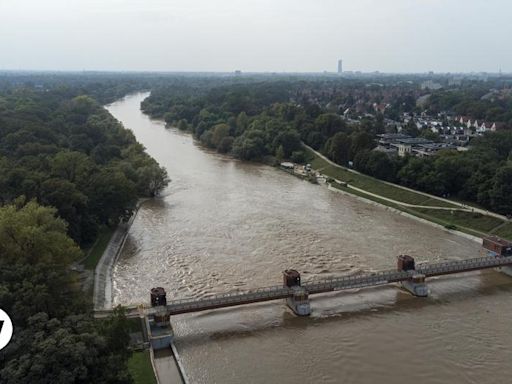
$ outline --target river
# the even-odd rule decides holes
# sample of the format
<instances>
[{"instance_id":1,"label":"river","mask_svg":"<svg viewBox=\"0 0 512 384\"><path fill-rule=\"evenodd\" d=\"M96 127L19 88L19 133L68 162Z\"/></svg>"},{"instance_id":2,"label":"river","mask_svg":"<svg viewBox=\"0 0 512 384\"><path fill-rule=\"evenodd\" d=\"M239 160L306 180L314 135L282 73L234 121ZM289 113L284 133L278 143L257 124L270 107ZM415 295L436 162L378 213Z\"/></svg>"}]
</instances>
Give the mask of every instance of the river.
<instances>
[{"instance_id":1,"label":"river","mask_svg":"<svg viewBox=\"0 0 512 384\"><path fill-rule=\"evenodd\" d=\"M172 182L160 198L143 204L134 222L113 274L114 302L125 304L149 301L149 288L156 286L165 286L169 298L202 297L217 293L281 284L281 270L291 267L301 271L303 280L393 268L397 255L404 253L414 256L418 262L477 257L481 249L477 243L380 208L308 183L269 166L238 161L198 146L190 135L150 119L140 112L140 103L148 94L133 94L108 106L108 110L129 129L157 161L168 169ZM280 301L172 317L177 346L190 383L403 383L509 383L512 376L512 279L493 270L429 280L430 297L418 299L392 286L313 296L311 302L312 316L299 319Z\"/></svg>"}]
</instances>

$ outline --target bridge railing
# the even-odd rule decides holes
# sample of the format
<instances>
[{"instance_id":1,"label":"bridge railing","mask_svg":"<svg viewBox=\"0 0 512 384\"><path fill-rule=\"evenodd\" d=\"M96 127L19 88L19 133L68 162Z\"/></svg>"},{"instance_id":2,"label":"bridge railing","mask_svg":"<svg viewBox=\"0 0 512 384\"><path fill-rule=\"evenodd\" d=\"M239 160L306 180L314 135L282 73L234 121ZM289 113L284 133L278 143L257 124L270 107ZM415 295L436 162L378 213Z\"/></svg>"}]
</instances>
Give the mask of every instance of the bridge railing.
<instances>
[{"instance_id":1,"label":"bridge railing","mask_svg":"<svg viewBox=\"0 0 512 384\"><path fill-rule=\"evenodd\" d=\"M255 301L259 299L267 299L287 297L293 295L293 291L289 288L280 286L272 286L241 292L231 292L197 299L197 298L174 300L168 302L166 307L170 310L195 309L201 308L208 306L226 305L251 301Z\"/></svg>"},{"instance_id":2,"label":"bridge railing","mask_svg":"<svg viewBox=\"0 0 512 384\"><path fill-rule=\"evenodd\" d=\"M303 285L306 290L311 294L337 290L349 289L380 285L406 280L410 278L414 272L390 270L367 274L346 276L330 278L315 282L309 282Z\"/></svg>"},{"instance_id":3,"label":"bridge railing","mask_svg":"<svg viewBox=\"0 0 512 384\"><path fill-rule=\"evenodd\" d=\"M497 257L489 256L487 257L483 257L468 259L443 262L428 265L420 265L415 269L426 276L433 276L467 271L490 268L508 265L512 265L512 257Z\"/></svg>"}]
</instances>

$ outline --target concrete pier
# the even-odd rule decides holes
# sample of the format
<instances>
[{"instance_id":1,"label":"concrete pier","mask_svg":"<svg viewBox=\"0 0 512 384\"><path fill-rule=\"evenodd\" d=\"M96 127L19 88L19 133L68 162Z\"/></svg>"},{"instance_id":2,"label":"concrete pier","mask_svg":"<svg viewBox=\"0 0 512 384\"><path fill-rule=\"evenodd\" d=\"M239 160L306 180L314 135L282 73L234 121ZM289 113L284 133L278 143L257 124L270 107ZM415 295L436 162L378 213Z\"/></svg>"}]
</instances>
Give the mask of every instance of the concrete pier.
<instances>
[{"instance_id":1,"label":"concrete pier","mask_svg":"<svg viewBox=\"0 0 512 384\"><path fill-rule=\"evenodd\" d=\"M407 272L410 276L408 279L402 280L399 283L401 287L409 292L413 295L419 297L428 297L428 288L425 282L425 274L420 273L416 271L416 267L414 258L410 256L406 255L400 255L397 260L397 270L403 272Z\"/></svg>"},{"instance_id":2,"label":"concrete pier","mask_svg":"<svg viewBox=\"0 0 512 384\"><path fill-rule=\"evenodd\" d=\"M161 287L151 288L150 300L153 311L150 315L146 316L146 323L149 340L151 347L155 350L165 349L169 348L174 334L170 321L170 313L166 306L167 302L165 289Z\"/></svg>"},{"instance_id":3,"label":"concrete pier","mask_svg":"<svg viewBox=\"0 0 512 384\"><path fill-rule=\"evenodd\" d=\"M293 289L293 295L286 298L286 304L296 315L301 316L309 316L311 312L310 307L308 292L305 288L301 286L301 279L300 274L298 271L291 269L283 271L283 287Z\"/></svg>"},{"instance_id":4,"label":"concrete pier","mask_svg":"<svg viewBox=\"0 0 512 384\"><path fill-rule=\"evenodd\" d=\"M308 294L305 288L298 286L291 288L295 291L293 296L286 299L286 304L296 315L301 316L309 316L311 312L309 299Z\"/></svg>"},{"instance_id":5,"label":"concrete pier","mask_svg":"<svg viewBox=\"0 0 512 384\"><path fill-rule=\"evenodd\" d=\"M413 295L419 297L428 297L428 287L425 281L425 275L421 274L415 274L408 280L400 282L401 287L409 292Z\"/></svg>"}]
</instances>

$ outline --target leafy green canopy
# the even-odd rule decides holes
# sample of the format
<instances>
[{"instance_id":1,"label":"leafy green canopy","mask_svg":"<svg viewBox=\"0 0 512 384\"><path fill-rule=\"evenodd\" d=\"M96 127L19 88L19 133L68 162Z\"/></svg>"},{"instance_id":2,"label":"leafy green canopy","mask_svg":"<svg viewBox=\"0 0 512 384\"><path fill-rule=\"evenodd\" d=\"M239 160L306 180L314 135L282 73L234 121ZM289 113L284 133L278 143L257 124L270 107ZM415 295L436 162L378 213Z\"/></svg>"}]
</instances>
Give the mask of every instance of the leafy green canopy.
<instances>
[{"instance_id":1,"label":"leafy green canopy","mask_svg":"<svg viewBox=\"0 0 512 384\"><path fill-rule=\"evenodd\" d=\"M56 207L60 217L67 221L69 235L82 246L94 241L99 225L115 223L130 216L139 197L156 195L168 184L167 172L158 165L156 161L146 154L143 146L137 143L131 131L127 130L93 99L87 96L77 96L70 99L59 90L44 92L34 90L18 89L0 96L0 203L7 204L22 195L29 199L35 199L42 204Z\"/></svg>"},{"instance_id":2,"label":"leafy green canopy","mask_svg":"<svg viewBox=\"0 0 512 384\"><path fill-rule=\"evenodd\" d=\"M0 207L0 305L12 318L15 330L12 341L0 354L0 382L5 383L128 383L132 381L127 373L126 364L129 353L127 348L129 340L128 326L122 310L118 310L112 318L101 324L96 323L87 311L88 305L82 298L82 294L69 270L70 264L80 256L80 250L66 234L66 223L56 216L56 209L40 206L34 201L26 202L18 198L15 203Z\"/></svg>"}]
</instances>

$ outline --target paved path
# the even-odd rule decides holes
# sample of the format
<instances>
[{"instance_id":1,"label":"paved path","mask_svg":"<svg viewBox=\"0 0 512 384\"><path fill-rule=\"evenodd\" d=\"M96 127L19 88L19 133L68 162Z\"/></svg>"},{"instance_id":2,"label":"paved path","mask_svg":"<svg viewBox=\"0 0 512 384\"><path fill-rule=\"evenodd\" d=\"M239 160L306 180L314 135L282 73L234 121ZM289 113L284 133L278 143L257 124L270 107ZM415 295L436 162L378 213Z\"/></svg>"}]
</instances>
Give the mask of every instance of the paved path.
<instances>
[{"instance_id":1,"label":"paved path","mask_svg":"<svg viewBox=\"0 0 512 384\"><path fill-rule=\"evenodd\" d=\"M435 210L462 211L469 212L473 212L473 210L469 208L450 207L432 206L428 206L411 204L402 202L381 196L353 186L348 184L347 183L347 187L365 194L393 203L407 207L418 208L422 208Z\"/></svg>"},{"instance_id":2,"label":"paved path","mask_svg":"<svg viewBox=\"0 0 512 384\"><path fill-rule=\"evenodd\" d=\"M104 252L95 269L94 276L94 287L93 304L95 310L104 309L108 309L112 307L112 269L115 262L126 237L129 226L125 224L120 224L112 236Z\"/></svg>"},{"instance_id":3,"label":"paved path","mask_svg":"<svg viewBox=\"0 0 512 384\"><path fill-rule=\"evenodd\" d=\"M128 222L120 223L117 227L102 255L94 271L94 283L93 304L94 310L109 309L112 307L113 292L112 291L112 269L123 246L131 226L135 218L142 203L149 199L145 198L141 198L138 202L134 211Z\"/></svg>"}]
</instances>

